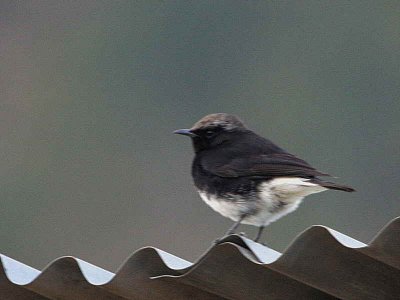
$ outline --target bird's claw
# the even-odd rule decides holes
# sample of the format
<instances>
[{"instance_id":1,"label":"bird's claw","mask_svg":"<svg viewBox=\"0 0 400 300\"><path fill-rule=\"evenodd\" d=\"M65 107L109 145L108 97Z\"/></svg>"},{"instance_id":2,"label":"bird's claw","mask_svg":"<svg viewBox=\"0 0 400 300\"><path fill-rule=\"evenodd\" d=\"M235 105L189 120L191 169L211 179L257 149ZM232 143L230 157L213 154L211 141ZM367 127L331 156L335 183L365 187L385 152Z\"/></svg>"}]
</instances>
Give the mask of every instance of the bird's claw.
<instances>
[{"instance_id":1,"label":"bird's claw","mask_svg":"<svg viewBox=\"0 0 400 300\"><path fill-rule=\"evenodd\" d=\"M224 237L220 237L220 238L215 239L213 242L214 245L216 245L220 244Z\"/></svg>"},{"instance_id":2,"label":"bird's claw","mask_svg":"<svg viewBox=\"0 0 400 300\"><path fill-rule=\"evenodd\" d=\"M254 242L255 242L264 246L264 247L268 247L266 243L264 242L262 242L254 240Z\"/></svg>"}]
</instances>

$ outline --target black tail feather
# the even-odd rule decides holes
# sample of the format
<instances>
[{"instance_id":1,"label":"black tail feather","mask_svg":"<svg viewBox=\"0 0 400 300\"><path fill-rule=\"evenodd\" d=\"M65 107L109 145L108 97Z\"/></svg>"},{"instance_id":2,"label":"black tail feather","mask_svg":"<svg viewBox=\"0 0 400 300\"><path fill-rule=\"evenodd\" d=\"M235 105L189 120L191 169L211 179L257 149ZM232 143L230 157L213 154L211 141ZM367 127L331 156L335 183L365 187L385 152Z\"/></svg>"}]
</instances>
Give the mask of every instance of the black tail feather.
<instances>
[{"instance_id":1,"label":"black tail feather","mask_svg":"<svg viewBox=\"0 0 400 300\"><path fill-rule=\"evenodd\" d=\"M328 189L338 190L348 192L353 192L356 190L352 188L352 187L344 185L331 182L322 181L317 179L312 181L313 182Z\"/></svg>"}]
</instances>

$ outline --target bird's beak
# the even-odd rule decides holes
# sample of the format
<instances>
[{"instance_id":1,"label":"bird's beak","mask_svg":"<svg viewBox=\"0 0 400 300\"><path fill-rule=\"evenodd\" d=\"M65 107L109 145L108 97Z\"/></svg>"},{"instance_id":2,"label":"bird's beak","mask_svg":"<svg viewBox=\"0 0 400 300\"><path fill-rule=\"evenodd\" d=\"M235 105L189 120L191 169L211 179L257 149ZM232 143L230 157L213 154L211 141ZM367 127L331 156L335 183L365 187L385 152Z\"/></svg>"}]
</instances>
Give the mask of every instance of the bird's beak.
<instances>
[{"instance_id":1,"label":"bird's beak","mask_svg":"<svg viewBox=\"0 0 400 300\"><path fill-rule=\"evenodd\" d=\"M176 130L172 133L176 134L185 135L191 137L196 137L197 135L193 133L190 129L178 129L180 130Z\"/></svg>"}]
</instances>

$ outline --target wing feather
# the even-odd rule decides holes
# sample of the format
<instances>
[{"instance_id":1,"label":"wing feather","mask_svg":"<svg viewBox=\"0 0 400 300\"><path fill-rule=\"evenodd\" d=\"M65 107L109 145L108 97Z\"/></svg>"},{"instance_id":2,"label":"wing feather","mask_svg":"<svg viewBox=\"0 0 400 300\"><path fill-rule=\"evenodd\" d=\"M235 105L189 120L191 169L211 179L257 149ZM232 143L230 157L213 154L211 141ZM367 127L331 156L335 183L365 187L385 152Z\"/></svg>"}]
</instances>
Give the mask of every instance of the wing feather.
<instances>
[{"instance_id":1,"label":"wing feather","mask_svg":"<svg viewBox=\"0 0 400 300\"><path fill-rule=\"evenodd\" d=\"M226 163L222 164L207 164L202 166L208 171L220 177L254 177L265 178L281 176L312 178L318 176L330 176L330 175L320 172L311 166L306 162L288 153L277 153L273 154L264 154L247 157L241 157L233 158Z\"/></svg>"}]
</instances>

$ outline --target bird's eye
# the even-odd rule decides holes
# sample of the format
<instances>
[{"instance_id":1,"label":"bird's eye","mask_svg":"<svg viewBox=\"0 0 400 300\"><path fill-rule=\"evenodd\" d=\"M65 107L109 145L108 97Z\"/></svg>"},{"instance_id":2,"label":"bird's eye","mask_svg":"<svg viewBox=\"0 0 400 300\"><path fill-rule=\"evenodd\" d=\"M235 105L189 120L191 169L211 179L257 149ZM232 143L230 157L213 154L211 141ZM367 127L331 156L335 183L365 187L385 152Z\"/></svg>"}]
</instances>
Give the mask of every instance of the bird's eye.
<instances>
[{"instance_id":1,"label":"bird's eye","mask_svg":"<svg viewBox=\"0 0 400 300\"><path fill-rule=\"evenodd\" d=\"M205 133L206 137L208 137L208 138L212 136L213 136L214 132L211 130L207 130Z\"/></svg>"}]
</instances>

